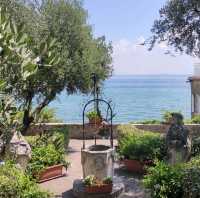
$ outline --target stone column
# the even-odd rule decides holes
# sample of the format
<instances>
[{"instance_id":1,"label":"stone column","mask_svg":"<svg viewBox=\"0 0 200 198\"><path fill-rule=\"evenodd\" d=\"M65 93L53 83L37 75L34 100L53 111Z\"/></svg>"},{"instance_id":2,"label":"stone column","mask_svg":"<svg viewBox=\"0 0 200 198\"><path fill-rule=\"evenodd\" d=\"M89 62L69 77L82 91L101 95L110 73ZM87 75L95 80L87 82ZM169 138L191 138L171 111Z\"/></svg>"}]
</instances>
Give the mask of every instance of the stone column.
<instances>
[{"instance_id":1,"label":"stone column","mask_svg":"<svg viewBox=\"0 0 200 198\"><path fill-rule=\"evenodd\" d=\"M192 102L191 106L191 110L192 116L196 115L200 115L200 76L193 76L189 78L189 82L191 83L191 93L192 97L191 102Z\"/></svg>"},{"instance_id":2,"label":"stone column","mask_svg":"<svg viewBox=\"0 0 200 198\"><path fill-rule=\"evenodd\" d=\"M194 69L193 76L189 78L189 82L191 83L191 114L192 116L196 115L200 115L200 63L196 62L198 63L194 63Z\"/></svg>"}]
</instances>

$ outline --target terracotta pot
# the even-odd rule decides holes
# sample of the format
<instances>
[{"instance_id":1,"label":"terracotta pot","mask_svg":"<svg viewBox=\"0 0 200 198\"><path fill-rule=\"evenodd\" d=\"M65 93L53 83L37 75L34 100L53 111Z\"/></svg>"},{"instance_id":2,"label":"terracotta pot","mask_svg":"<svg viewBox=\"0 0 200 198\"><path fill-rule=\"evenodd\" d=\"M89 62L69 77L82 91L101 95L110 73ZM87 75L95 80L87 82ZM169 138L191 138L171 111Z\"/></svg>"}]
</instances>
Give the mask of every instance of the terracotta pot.
<instances>
[{"instance_id":1,"label":"terracotta pot","mask_svg":"<svg viewBox=\"0 0 200 198\"><path fill-rule=\"evenodd\" d=\"M87 186L85 188L86 193L111 193L112 191L113 184L104 184L102 185Z\"/></svg>"},{"instance_id":2,"label":"terracotta pot","mask_svg":"<svg viewBox=\"0 0 200 198\"><path fill-rule=\"evenodd\" d=\"M38 182L40 183L46 181L56 178L61 177L65 175L64 170L63 172L64 166L62 165L53 165L55 166L51 166L47 168L46 168L39 174L39 178Z\"/></svg>"},{"instance_id":3,"label":"terracotta pot","mask_svg":"<svg viewBox=\"0 0 200 198\"><path fill-rule=\"evenodd\" d=\"M128 171L134 172L137 173L144 173L144 164L141 162L137 160L127 160L127 159L123 161Z\"/></svg>"},{"instance_id":4,"label":"terracotta pot","mask_svg":"<svg viewBox=\"0 0 200 198\"><path fill-rule=\"evenodd\" d=\"M100 117L95 117L93 118L89 118L89 124L95 125L93 124L100 125L102 121L102 118Z\"/></svg>"}]
</instances>

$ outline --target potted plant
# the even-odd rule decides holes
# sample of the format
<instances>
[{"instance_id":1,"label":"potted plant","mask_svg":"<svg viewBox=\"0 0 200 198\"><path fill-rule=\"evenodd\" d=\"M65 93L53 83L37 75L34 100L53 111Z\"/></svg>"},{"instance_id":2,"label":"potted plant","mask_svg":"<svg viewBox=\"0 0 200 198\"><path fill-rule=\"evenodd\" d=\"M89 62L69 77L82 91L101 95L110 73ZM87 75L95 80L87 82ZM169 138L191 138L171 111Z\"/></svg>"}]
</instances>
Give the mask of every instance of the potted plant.
<instances>
[{"instance_id":1,"label":"potted plant","mask_svg":"<svg viewBox=\"0 0 200 198\"><path fill-rule=\"evenodd\" d=\"M90 194L91 193L108 193L112 192L113 182L111 177L107 177L102 180L103 181L99 181L94 175L90 175L88 176L84 179L85 191Z\"/></svg>"},{"instance_id":2,"label":"potted plant","mask_svg":"<svg viewBox=\"0 0 200 198\"><path fill-rule=\"evenodd\" d=\"M97 125L101 124L102 120L102 118L100 114L101 113L99 113L96 111L91 111L86 114L86 115L89 120L89 124L97 124Z\"/></svg>"},{"instance_id":3,"label":"potted plant","mask_svg":"<svg viewBox=\"0 0 200 198\"><path fill-rule=\"evenodd\" d=\"M31 175L39 181L37 182L42 182L48 180L62 176L65 174L64 170L68 170L67 169L69 165L69 162L66 162L64 158L64 154L59 151L53 144L50 144L46 146L36 147L32 149L32 158L29 164L28 165L27 172Z\"/></svg>"},{"instance_id":4,"label":"potted plant","mask_svg":"<svg viewBox=\"0 0 200 198\"><path fill-rule=\"evenodd\" d=\"M155 159L161 159L164 155L162 149L163 151L164 139L159 135L161 134L157 134L150 132L139 131L133 130L130 128L127 132L127 127L125 128L126 132L121 136L119 138L118 152L120 157L123 161L124 164L129 171L131 171L139 173L144 173L145 169L146 166L150 166L153 165Z\"/></svg>"}]
</instances>

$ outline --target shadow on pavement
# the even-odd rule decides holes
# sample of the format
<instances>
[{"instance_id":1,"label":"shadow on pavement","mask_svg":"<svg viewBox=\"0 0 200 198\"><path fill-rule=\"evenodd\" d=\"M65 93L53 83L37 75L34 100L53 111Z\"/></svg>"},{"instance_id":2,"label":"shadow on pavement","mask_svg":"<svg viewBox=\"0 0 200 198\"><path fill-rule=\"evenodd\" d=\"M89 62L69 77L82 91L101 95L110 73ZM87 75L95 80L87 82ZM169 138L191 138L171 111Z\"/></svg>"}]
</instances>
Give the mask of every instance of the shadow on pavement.
<instances>
[{"instance_id":1,"label":"shadow on pavement","mask_svg":"<svg viewBox=\"0 0 200 198\"><path fill-rule=\"evenodd\" d=\"M70 191L67 191L63 193L62 194L62 198L75 198L73 195L73 194L72 190L68 190Z\"/></svg>"}]
</instances>

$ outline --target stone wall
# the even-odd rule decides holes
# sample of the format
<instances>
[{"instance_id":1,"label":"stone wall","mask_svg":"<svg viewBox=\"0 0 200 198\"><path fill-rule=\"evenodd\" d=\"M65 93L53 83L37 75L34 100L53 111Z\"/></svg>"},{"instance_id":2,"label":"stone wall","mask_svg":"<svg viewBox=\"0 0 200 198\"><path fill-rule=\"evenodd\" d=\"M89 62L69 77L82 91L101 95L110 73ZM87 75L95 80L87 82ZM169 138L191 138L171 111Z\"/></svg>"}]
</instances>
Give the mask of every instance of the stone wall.
<instances>
[{"instance_id":1,"label":"stone wall","mask_svg":"<svg viewBox=\"0 0 200 198\"><path fill-rule=\"evenodd\" d=\"M57 123L47 123L45 124L37 124L33 126L32 127L28 132L28 135L36 135L40 133L42 133L46 131L53 130L57 130L61 129L64 130L68 130L70 138L75 139L82 139L83 137L83 129L82 124L75 124ZM85 128L85 135L86 139L93 139L95 134L96 134L97 129L90 125L86 125ZM117 130L117 126L119 125L113 125L113 132L114 138L116 138Z\"/></svg>"},{"instance_id":2,"label":"stone wall","mask_svg":"<svg viewBox=\"0 0 200 198\"><path fill-rule=\"evenodd\" d=\"M82 139L82 125L80 124L76 124L56 123L49 123L47 124L37 124L35 125L29 130L28 135L35 135L46 131L53 130L59 130L57 129L68 130L69 132L70 138L77 139ZM133 124L131 125L139 129L155 132L161 133L165 133L168 131L169 125L153 124ZM85 130L85 135L86 139L92 139L94 138L95 130L91 125L86 125ZM191 125L186 125L190 131L192 135L200 135L200 124L189 124ZM118 124L115 124L113 127L113 132L114 138L117 138L117 134L118 134L117 130Z\"/></svg>"}]
</instances>

